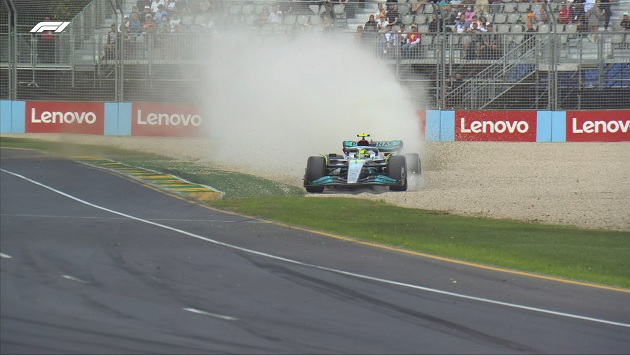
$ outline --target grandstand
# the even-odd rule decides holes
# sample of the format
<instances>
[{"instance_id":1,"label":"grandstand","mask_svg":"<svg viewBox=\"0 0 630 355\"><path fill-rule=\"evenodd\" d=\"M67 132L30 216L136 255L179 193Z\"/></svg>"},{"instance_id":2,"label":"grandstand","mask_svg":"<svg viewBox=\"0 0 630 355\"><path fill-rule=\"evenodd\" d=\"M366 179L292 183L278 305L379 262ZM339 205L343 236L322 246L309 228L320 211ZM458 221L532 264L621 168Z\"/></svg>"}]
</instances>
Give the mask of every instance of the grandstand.
<instances>
[{"instance_id":1,"label":"grandstand","mask_svg":"<svg viewBox=\"0 0 630 355\"><path fill-rule=\"evenodd\" d=\"M193 85L203 64L200 54L213 38L228 32L245 29L257 40L290 41L301 35L325 35L355 38L357 26L365 24L370 14L375 14L385 1L365 1L342 4L309 0L278 1L262 0L186 0L186 6L168 12L170 26L137 35L121 34L116 42L115 55L109 55L106 49L111 24L124 29L125 16L132 13L137 0L99 0L34 2L26 0L6 0L0 9L0 99L24 100L29 99L87 101L169 101L184 102L191 99L183 89ZM480 37L470 32L460 33L448 17L464 10L465 4L421 2L414 0L398 0L395 8L399 22L392 27L393 33L415 24L422 35L421 44L411 52L403 53L399 41L383 52L384 35L380 33L364 33L362 42L368 55L375 55L414 93L427 88L432 100L418 104L419 108L438 109L495 109L560 110L630 108L630 32L619 29L622 13L630 11L630 0L612 1L610 27L606 32L602 22L598 32L588 31L578 20L563 24L559 19L560 2L519 2L503 0L488 5L480 11L493 26L498 47L493 56L470 55ZM61 33L55 34L54 46L46 53L43 34L32 35L29 30L47 16L53 21L69 21L70 25ZM283 12L281 23L273 24L265 21L266 13L277 3ZM533 26L537 32L526 32L529 14L545 15ZM431 31L433 15L445 21L438 31ZM462 79L457 82L453 80L457 73Z\"/></svg>"}]
</instances>

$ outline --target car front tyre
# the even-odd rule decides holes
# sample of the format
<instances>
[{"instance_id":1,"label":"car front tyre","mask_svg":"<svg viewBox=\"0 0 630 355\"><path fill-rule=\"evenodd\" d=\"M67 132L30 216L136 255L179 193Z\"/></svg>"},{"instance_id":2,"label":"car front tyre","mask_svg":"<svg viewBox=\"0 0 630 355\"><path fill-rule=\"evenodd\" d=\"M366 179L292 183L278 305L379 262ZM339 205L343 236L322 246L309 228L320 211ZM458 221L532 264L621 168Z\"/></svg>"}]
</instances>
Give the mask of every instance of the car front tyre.
<instances>
[{"instance_id":1,"label":"car front tyre","mask_svg":"<svg viewBox=\"0 0 630 355\"><path fill-rule=\"evenodd\" d=\"M308 158L306 173L305 176L305 185L310 185L314 181L324 176L325 172L326 165L326 161L324 157L318 156L312 156ZM310 193L322 193L324 190L324 186L305 186L306 191Z\"/></svg>"}]
</instances>

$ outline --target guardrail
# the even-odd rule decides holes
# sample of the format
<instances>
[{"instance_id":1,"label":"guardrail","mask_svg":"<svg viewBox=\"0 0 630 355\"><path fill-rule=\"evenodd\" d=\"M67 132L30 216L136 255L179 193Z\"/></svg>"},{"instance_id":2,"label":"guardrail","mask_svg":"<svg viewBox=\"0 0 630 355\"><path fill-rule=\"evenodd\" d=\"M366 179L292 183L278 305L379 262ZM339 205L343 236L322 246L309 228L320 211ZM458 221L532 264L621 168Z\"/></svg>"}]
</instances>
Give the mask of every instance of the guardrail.
<instances>
[{"instance_id":1,"label":"guardrail","mask_svg":"<svg viewBox=\"0 0 630 355\"><path fill-rule=\"evenodd\" d=\"M0 133L64 133L122 136L202 137L207 135L212 117L198 106L190 104L131 102L119 103L85 102L17 101L0 100ZM417 138L427 141L494 141L517 142L630 142L630 110L582 111L473 111L419 110L417 114L422 136Z\"/></svg>"}]
</instances>

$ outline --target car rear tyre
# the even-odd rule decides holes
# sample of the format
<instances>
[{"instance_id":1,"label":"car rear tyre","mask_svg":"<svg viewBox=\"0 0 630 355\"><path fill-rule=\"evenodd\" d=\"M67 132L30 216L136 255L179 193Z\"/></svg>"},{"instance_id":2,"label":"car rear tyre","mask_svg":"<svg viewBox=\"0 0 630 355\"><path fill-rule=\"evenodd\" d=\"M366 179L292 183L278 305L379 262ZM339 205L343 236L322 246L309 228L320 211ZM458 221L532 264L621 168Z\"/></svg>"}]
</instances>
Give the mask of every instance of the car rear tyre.
<instances>
[{"instance_id":1,"label":"car rear tyre","mask_svg":"<svg viewBox=\"0 0 630 355\"><path fill-rule=\"evenodd\" d=\"M324 176L325 172L326 164L325 158L320 156L312 156L308 158L305 180L305 184L309 185L314 181ZM322 193L324 190L324 186L305 186L306 191L310 193Z\"/></svg>"},{"instance_id":2,"label":"car rear tyre","mask_svg":"<svg viewBox=\"0 0 630 355\"><path fill-rule=\"evenodd\" d=\"M387 166L388 173L388 177L400 181L400 184L388 186L391 191L407 191L407 167L406 160L405 156L399 155L394 155L389 158Z\"/></svg>"},{"instance_id":3,"label":"car rear tyre","mask_svg":"<svg viewBox=\"0 0 630 355\"><path fill-rule=\"evenodd\" d=\"M410 174L418 175L421 174L421 163L420 159L419 154L415 153L407 153L409 154L405 154L408 172Z\"/></svg>"}]
</instances>

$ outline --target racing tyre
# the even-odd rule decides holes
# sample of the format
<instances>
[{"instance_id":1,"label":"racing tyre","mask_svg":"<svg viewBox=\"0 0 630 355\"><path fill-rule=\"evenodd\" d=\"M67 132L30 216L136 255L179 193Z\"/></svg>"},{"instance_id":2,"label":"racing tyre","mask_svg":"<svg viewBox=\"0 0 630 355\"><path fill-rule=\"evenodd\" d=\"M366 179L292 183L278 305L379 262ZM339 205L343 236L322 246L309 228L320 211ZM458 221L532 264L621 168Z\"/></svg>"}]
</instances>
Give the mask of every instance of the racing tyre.
<instances>
[{"instance_id":1,"label":"racing tyre","mask_svg":"<svg viewBox=\"0 0 630 355\"><path fill-rule=\"evenodd\" d=\"M392 185L388 187L392 191L406 191L408 186L407 181L407 167L406 160L405 156L399 155L394 155L389 158L387 166L388 177L402 182L398 185Z\"/></svg>"},{"instance_id":2,"label":"racing tyre","mask_svg":"<svg viewBox=\"0 0 630 355\"><path fill-rule=\"evenodd\" d=\"M407 165L408 173L411 174L417 175L421 174L421 163L420 159L419 154L415 153L407 153L409 154L405 154Z\"/></svg>"},{"instance_id":3,"label":"racing tyre","mask_svg":"<svg viewBox=\"0 0 630 355\"><path fill-rule=\"evenodd\" d=\"M305 178L305 184L309 184L314 181L324 176L326 166L326 162L324 157L316 156L312 156L308 158L306 173ZM305 186L306 191L310 193L322 193L324 190L324 186Z\"/></svg>"}]
</instances>

